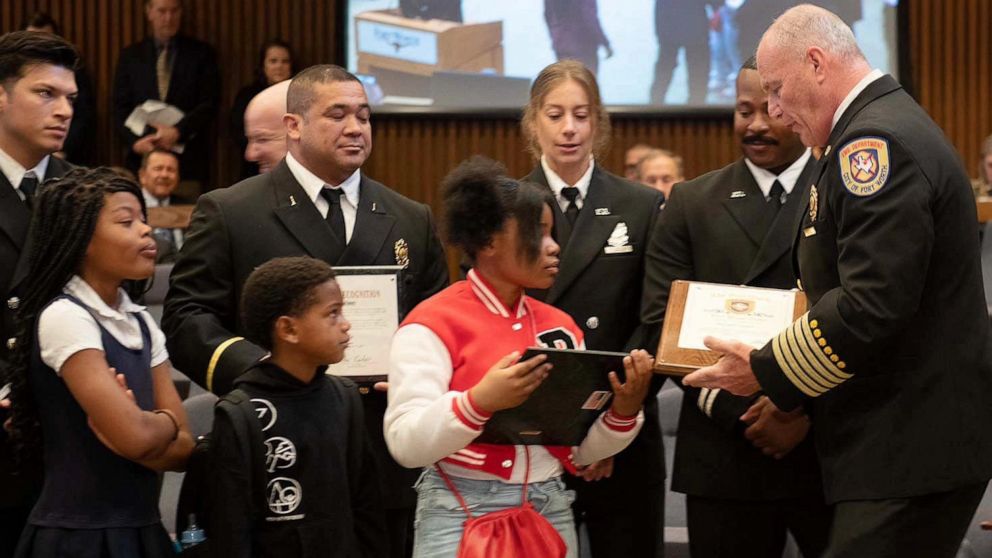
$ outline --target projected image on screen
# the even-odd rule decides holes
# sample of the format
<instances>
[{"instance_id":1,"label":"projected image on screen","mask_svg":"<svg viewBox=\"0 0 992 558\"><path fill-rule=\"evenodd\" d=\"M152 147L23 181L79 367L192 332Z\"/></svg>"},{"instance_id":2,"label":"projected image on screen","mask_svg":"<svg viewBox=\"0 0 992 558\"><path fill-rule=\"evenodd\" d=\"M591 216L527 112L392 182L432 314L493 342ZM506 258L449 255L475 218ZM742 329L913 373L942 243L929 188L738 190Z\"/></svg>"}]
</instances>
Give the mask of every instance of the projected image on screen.
<instances>
[{"instance_id":1,"label":"projected image on screen","mask_svg":"<svg viewBox=\"0 0 992 558\"><path fill-rule=\"evenodd\" d=\"M762 34L776 15L801 2L794 0L348 0L347 53L349 69L362 76L372 102L385 110L455 111L469 109L516 110L526 103L531 81L545 65L567 58L580 60L596 73L607 105L646 111L732 106L736 71L754 51ZM833 11L851 26L871 65L895 76L897 67L896 0L813 0L817 4Z\"/></svg>"}]
</instances>

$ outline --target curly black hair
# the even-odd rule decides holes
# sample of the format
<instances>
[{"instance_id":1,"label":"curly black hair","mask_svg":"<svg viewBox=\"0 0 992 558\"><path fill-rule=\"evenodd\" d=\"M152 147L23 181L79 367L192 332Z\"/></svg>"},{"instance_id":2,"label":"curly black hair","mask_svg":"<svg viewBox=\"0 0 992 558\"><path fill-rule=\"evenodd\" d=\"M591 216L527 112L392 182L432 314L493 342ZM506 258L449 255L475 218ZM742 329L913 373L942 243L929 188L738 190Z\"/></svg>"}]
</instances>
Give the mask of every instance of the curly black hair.
<instances>
[{"instance_id":1,"label":"curly black hair","mask_svg":"<svg viewBox=\"0 0 992 558\"><path fill-rule=\"evenodd\" d=\"M539 256L542 233L540 221L544 206L552 206L553 200L549 191L529 182L516 180L507 176L507 170L502 164L482 156L476 156L463 162L446 176L442 183L444 211L442 226L447 242L461 249L474 262L479 251L489 245L494 235L498 233L509 219L516 219L519 236L523 241L520 247L520 257L529 262L533 261Z\"/></svg>"},{"instance_id":2,"label":"curly black hair","mask_svg":"<svg viewBox=\"0 0 992 558\"><path fill-rule=\"evenodd\" d=\"M315 303L316 287L335 279L335 274L331 266L321 260L309 257L284 257L273 259L255 269L249 276L244 285L241 301L242 323L246 339L271 351L273 347L273 327L280 316L299 316Z\"/></svg>"},{"instance_id":3,"label":"curly black hair","mask_svg":"<svg viewBox=\"0 0 992 558\"><path fill-rule=\"evenodd\" d=\"M35 339L36 321L42 310L61 293L64 287L81 266L107 195L120 192L132 193L138 200L144 215L146 206L139 185L105 167L90 169L80 167L74 169L61 178L47 181L39 188L33 204L34 210L27 243L30 248L27 256L28 270L16 318L17 333L8 368L3 371L4 381L12 384L12 437L20 466L24 468L36 466L40 458L41 434L37 408L28 381L28 369Z\"/></svg>"}]
</instances>

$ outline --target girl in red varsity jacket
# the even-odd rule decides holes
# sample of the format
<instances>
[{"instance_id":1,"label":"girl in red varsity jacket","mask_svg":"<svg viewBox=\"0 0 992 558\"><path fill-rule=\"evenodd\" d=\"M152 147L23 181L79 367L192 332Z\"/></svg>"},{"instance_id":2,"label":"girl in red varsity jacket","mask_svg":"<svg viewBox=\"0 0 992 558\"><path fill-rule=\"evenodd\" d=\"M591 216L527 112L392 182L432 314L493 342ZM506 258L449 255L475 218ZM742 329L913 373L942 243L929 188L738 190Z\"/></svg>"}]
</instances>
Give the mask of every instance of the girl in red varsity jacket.
<instances>
[{"instance_id":1,"label":"girl in red varsity jacket","mask_svg":"<svg viewBox=\"0 0 992 558\"><path fill-rule=\"evenodd\" d=\"M576 534L570 506L574 496L560 480L564 470L575 474L624 449L638 432L644 419L640 408L650 381L652 361L645 351L634 351L625 360L626 383L622 384L612 375L613 405L598 418L579 447L517 446L473 443L492 413L520 405L551 371L543 356L517 361L526 348L538 345L561 348L584 348L581 330L566 313L524 295L527 288L549 288L558 270L558 246L552 238L553 221L550 194L533 184L509 179L502 164L476 157L455 169L443 182L445 213L443 222L448 242L460 248L474 263L466 278L418 305L401 324L392 344L387 409L384 422L386 441L394 458L404 466L426 468L417 485L414 558L455 557L466 516L461 504L433 465L442 468L474 516L521 505L521 484L527 482L527 499L562 535L570 556L577 556Z\"/></svg>"}]
</instances>

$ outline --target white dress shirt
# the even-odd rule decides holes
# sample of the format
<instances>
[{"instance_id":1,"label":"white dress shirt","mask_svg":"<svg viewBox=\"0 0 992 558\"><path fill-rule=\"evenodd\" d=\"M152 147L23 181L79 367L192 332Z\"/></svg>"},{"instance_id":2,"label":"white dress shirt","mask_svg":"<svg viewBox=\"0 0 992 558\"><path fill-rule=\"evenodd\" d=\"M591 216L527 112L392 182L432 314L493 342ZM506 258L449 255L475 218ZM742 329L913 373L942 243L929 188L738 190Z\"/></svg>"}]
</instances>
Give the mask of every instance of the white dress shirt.
<instances>
[{"instance_id":1,"label":"white dress shirt","mask_svg":"<svg viewBox=\"0 0 992 558\"><path fill-rule=\"evenodd\" d=\"M857 96L867 88L872 83L885 75L879 69L874 69L861 79L847 95L834 113L831 130L835 127L843 114Z\"/></svg>"},{"instance_id":2,"label":"white dress shirt","mask_svg":"<svg viewBox=\"0 0 992 558\"><path fill-rule=\"evenodd\" d=\"M48 165L51 155L46 155L33 169L27 169L11 157L0 147L0 170L5 176L10 184L14 187L15 191L20 199L24 201L25 197L19 188L25 174L30 171L35 173L39 185L45 180Z\"/></svg>"},{"instance_id":3,"label":"white dress shirt","mask_svg":"<svg viewBox=\"0 0 992 558\"><path fill-rule=\"evenodd\" d=\"M100 326L107 330L110 335L128 349L137 350L143 347L140 325L134 313L138 314L146 322L151 338L151 368L168 360L164 334L144 307L131 301L123 289L118 289L118 299L116 307L109 306L102 300L92 287L75 274L63 289L64 293L74 296L90 309L92 314L72 301L65 299L56 300L41 313L38 323L38 340L42 361L59 374L66 360L82 350L91 349L105 351L101 336Z\"/></svg>"},{"instance_id":4,"label":"white dress shirt","mask_svg":"<svg viewBox=\"0 0 992 558\"><path fill-rule=\"evenodd\" d=\"M745 162L767 202L769 198L771 189L775 181L778 180L787 194L791 194L799 177L808 161L811 155L811 150L807 148L803 154L791 165L778 175L756 165L745 157Z\"/></svg>"},{"instance_id":5,"label":"white dress shirt","mask_svg":"<svg viewBox=\"0 0 992 558\"><path fill-rule=\"evenodd\" d=\"M291 154L287 153L286 158L287 165L295 178L305 191L325 220L329 209L329 203L321 194L322 188L339 188L343 190L341 198L341 207L344 220L346 236L346 243L350 242L354 229L359 201L360 184L361 176L360 169L356 171L338 186L334 187L327 184L297 161Z\"/></svg>"},{"instance_id":6,"label":"white dress shirt","mask_svg":"<svg viewBox=\"0 0 992 558\"><path fill-rule=\"evenodd\" d=\"M542 155L541 160L541 165L549 185L562 211L566 211L570 201L562 195L562 190L566 187L576 187L579 191L579 195L575 200L577 208L581 210L583 206L583 201L587 195L594 167L594 160L590 157L589 167L579 180L573 185L568 184L553 171L547 162L546 158Z\"/></svg>"}]
</instances>

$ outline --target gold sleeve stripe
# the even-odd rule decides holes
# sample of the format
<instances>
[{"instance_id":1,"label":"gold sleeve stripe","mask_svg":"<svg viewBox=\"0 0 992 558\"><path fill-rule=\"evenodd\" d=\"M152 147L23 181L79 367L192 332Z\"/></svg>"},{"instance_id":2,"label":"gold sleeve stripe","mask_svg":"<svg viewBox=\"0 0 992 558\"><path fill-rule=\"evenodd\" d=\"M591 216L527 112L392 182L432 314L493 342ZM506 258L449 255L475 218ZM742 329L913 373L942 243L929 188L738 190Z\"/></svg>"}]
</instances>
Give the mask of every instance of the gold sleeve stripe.
<instances>
[{"instance_id":1,"label":"gold sleeve stripe","mask_svg":"<svg viewBox=\"0 0 992 558\"><path fill-rule=\"evenodd\" d=\"M773 339L773 353L779 366L783 371L787 378L794 386L805 394L811 397L817 397L823 393L808 386L796 371L799 370L798 364L784 346L783 340L787 331L781 333Z\"/></svg>"},{"instance_id":2,"label":"gold sleeve stripe","mask_svg":"<svg viewBox=\"0 0 992 558\"><path fill-rule=\"evenodd\" d=\"M840 384L852 377L852 374L844 372L837 366L825 352L824 348L820 347L817 341L814 337L808 323L808 319L804 318L804 325L801 329L803 339L799 340L801 344L804 339L805 341L804 352L811 356L815 363L820 364L816 368L822 375L824 380L831 382L835 386Z\"/></svg>"},{"instance_id":3,"label":"gold sleeve stripe","mask_svg":"<svg viewBox=\"0 0 992 558\"><path fill-rule=\"evenodd\" d=\"M818 328L819 324L815 320L811 322L807 312L774 339L773 350L776 360L788 379L802 392L812 397L820 396L853 376L843 371L844 364L836 354L829 354L834 350L827 348L827 342Z\"/></svg>"},{"instance_id":4,"label":"gold sleeve stripe","mask_svg":"<svg viewBox=\"0 0 992 558\"><path fill-rule=\"evenodd\" d=\"M800 372L806 379L809 384L817 386L821 394L835 387L840 382L833 382L826 379L819 373L825 371L816 359L808 354L802 340L803 320L799 319L786 332L786 341L790 350L799 364L800 368Z\"/></svg>"},{"instance_id":5,"label":"gold sleeve stripe","mask_svg":"<svg viewBox=\"0 0 992 558\"><path fill-rule=\"evenodd\" d=\"M209 362L206 375L206 389L211 392L213 392L213 378L216 366L223 352L231 345L245 339L242 337L232 337L219 344L214 351Z\"/></svg>"}]
</instances>

